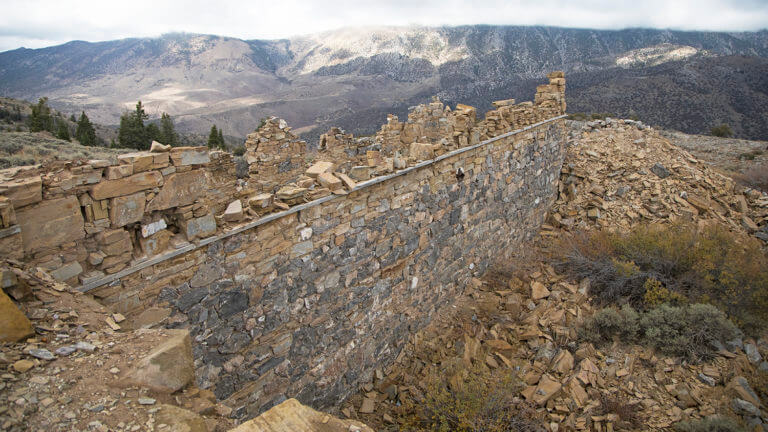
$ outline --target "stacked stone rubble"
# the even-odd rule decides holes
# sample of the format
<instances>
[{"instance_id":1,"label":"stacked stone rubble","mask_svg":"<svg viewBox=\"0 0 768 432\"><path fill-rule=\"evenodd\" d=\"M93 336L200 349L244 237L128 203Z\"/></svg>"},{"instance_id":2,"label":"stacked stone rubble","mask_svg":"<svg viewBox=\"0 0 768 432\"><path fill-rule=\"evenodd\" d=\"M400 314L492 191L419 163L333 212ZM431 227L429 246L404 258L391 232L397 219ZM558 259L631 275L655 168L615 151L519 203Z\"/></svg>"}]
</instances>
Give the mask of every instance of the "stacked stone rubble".
<instances>
[{"instance_id":1,"label":"stacked stone rubble","mask_svg":"<svg viewBox=\"0 0 768 432\"><path fill-rule=\"evenodd\" d=\"M264 122L257 130L246 137L245 145L246 151L244 156L249 165L250 185L253 189L263 192L275 192L281 185L295 180L305 169L307 154L306 142L301 140L295 135L291 131L285 120L272 117Z\"/></svg>"},{"instance_id":2,"label":"stacked stone rubble","mask_svg":"<svg viewBox=\"0 0 768 432\"><path fill-rule=\"evenodd\" d=\"M100 160L58 161L41 166L2 170L0 184L0 248L6 256L25 260L50 272L56 279L74 284L86 283L120 271L134 261L158 254L168 249L216 233L216 224L213 215L221 209L224 195L231 195L234 190L234 167L231 155L221 152L210 152L204 147L180 147L158 152L137 152L120 155L115 161Z\"/></svg>"}]
</instances>

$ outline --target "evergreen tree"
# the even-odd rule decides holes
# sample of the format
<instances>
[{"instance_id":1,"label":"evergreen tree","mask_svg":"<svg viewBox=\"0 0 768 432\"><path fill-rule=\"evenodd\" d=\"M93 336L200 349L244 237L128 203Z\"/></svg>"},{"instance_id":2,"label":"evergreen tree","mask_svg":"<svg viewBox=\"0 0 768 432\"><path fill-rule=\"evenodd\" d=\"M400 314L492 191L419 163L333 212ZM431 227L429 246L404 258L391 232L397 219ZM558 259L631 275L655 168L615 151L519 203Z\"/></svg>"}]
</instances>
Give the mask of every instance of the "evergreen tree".
<instances>
[{"instance_id":1,"label":"evergreen tree","mask_svg":"<svg viewBox=\"0 0 768 432\"><path fill-rule=\"evenodd\" d=\"M146 114L140 100L136 106L136 110L132 112L127 112L122 115L118 135L118 141L122 147L134 148L140 150L146 150L150 148L151 139L144 125L144 121L148 119L148 115Z\"/></svg>"},{"instance_id":2,"label":"evergreen tree","mask_svg":"<svg viewBox=\"0 0 768 432\"><path fill-rule=\"evenodd\" d=\"M77 127L75 133L75 138L79 141L81 145L88 146L94 146L97 144L95 131L93 126L84 112L83 110L79 120L77 123Z\"/></svg>"},{"instance_id":3,"label":"evergreen tree","mask_svg":"<svg viewBox=\"0 0 768 432\"><path fill-rule=\"evenodd\" d=\"M151 141L162 141L162 135L160 130L158 126L154 123L149 123L146 127L145 132L151 146Z\"/></svg>"},{"instance_id":4,"label":"evergreen tree","mask_svg":"<svg viewBox=\"0 0 768 432\"><path fill-rule=\"evenodd\" d=\"M71 122L75 122L77 121L75 115L73 114L71 114L69 119Z\"/></svg>"},{"instance_id":5,"label":"evergreen tree","mask_svg":"<svg viewBox=\"0 0 768 432\"><path fill-rule=\"evenodd\" d=\"M161 139L157 140L164 144L174 146L178 146L180 141L178 135L175 131L174 125L172 119L167 113L163 113L161 117Z\"/></svg>"},{"instance_id":6,"label":"evergreen tree","mask_svg":"<svg viewBox=\"0 0 768 432\"><path fill-rule=\"evenodd\" d=\"M208 147L210 148L214 148L218 147L218 132L217 128L214 124L211 128L208 140Z\"/></svg>"},{"instance_id":7,"label":"evergreen tree","mask_svg":"<svg viewBox=\"0 0 768 432\"><path fill-rule=\"evenodd\" d=\"M48 131L52 133L54 132L53 127L53 120L51 116L51 111L47 104L48 98L44 97L39 99L38 103L32 106L32 113L29 118L29 127L31 132Z\"/></svg>"},{"instance_id":8,"label":"evergreen tree","mask_svg":"<svg viewBox=\"0 0 768 432\"><path fill-rule=\"evenodd\" d=\"M223 130L220 128L218 131L218 147L222 149L225 149L225 142L223 136Z\"/></svg>"},{"instance_id":9,"label":"evergreen tree","mask_svg":"<svg viewBox=\"0 0 768 432\"><path fill-rule=\"evenodd\" d=\"M60 140L70 141L70 140L69 128L66 122L62 119L61 119L57 121L57 135L56 133L57 138L62 139Z\"/></svg>"}]
</instances>

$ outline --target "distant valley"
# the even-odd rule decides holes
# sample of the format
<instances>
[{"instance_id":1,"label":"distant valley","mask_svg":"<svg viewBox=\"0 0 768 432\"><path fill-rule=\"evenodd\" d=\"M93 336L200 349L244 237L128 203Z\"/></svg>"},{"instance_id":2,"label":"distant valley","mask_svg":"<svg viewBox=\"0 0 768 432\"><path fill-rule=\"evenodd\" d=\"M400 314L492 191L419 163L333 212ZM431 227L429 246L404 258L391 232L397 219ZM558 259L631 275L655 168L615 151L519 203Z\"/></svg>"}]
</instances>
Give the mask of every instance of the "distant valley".
<instances>
[{"instance_id":1,"label":"distant valley","mask_svg":"<svg viewBox=\"0 0 768 432\"><path fill-rule=\"evenodd\" d=\"M607 112L626 117L634 115L649 123L690 133L704 133L717 124L728 123L739 138L767 139L768 131L768 31L749 33L684 32L638 29L603 31L544 27L464 26L460 27L385 27L373 29L345 29L284 40L247 40L207 35L172 34L152 39L128 39L98 43L74 42L42 49L21 49L0 53L0 95L32 100L45 95L56 109L66 112L85 110L97 123L117 125L121 111L130 109L140 98L152 116L170 112L180 132L205 133L213 123L222 127L227 135L244 137L266 116L279 115L311 141L333 124L359 134L372 133L390 111L405 116L408 107L438 95L444 102L474 104L483 112L489 100L509 98L528 99L545 72L562 69L567 73L569 112Z\"/></svg>"}]
</instances>

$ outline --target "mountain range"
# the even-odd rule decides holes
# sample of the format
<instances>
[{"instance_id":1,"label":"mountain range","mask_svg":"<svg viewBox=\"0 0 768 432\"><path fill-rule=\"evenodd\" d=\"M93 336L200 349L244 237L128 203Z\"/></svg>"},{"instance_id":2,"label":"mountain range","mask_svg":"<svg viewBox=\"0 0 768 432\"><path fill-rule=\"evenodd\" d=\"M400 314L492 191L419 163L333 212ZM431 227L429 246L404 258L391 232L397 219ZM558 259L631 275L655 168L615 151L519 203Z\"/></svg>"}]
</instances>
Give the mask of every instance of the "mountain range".
<instances>
[{"instance_id":1,"label":"mountain range","mask_svg":"<svg viewBox=\"0 0 768 432\"><path fill-rule=\"evenodd\" d=\"M180 131L203 133L216 123L228 135L243 137L254 129L263 117L274 115L285 118L296 131L311 139L335 125L360 134L373 133L385 120L386 112L404 116L409 106L426 101L434 94L450 105L459 102L477 106L482 111L489 109L491 100L513 98L529 100L546 72L564 69L568 83L569 112L608 112L621 116L634 115L649 123L699 134L720 123L728 123L740 138L768 139L768 31L733 33L632 29L609 31L564 28L472 25L456 27L408 27L350 28L280 40L246 40L212 35L170 34L156 38L126 39L94 43L78 41L41 49L18 49L0 53L0 95L31 100L47 95L52 106L64 112L86 111L95 122L117 125L120 114L141 100L151 117L170 112Z\"/></svg>"}]
</instances>

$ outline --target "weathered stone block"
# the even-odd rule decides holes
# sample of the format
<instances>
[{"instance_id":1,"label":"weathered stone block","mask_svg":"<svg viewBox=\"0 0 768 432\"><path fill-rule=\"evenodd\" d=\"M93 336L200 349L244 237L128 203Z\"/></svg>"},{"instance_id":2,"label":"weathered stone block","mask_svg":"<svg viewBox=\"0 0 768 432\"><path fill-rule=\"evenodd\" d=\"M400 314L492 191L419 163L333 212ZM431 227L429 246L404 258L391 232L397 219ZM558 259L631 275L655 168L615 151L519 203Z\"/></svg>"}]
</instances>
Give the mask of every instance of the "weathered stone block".
<instances>
[{"instance_id":1,"label":"weathered stone block","mask_svg":"<svg viewBox=\"0 0 768 432\"><path fill-rule=\"evenodd\" d=\"M141 191L161 186L163 179L162 175L156 171L148 171L132 175L128 177L116 180L107 180L95 185L91 192L93 199L97 200L101 200L114 197L128 195Z\"/></svg>"},{"instance_id":2,"label":"weathered stone block","mask_svg":"<svg viewBox=\"0 0 768 432\"><path fill-rule=\"evenodd\" d=\"M228 222L236 222L242 220L244 216L243 211L242 203L239 199L230 203L227 207L223 215L223 219Z\"/></svg>"},{"instance_id":3,"label":"weathered stone block","mask_svg":"<svg viewBox=\"0 0 768 432\"><path fill-rule=\"evenodd\" d=\"M146 238L140 238L140 244L142 249L147 256L154 256L168 249L169 244L172 234L167 230L162 230L157 232Z\"/></svg>"},{"instance_id":4,"label":"weathered stone block","mask_svg":"<svg viewBox=\"0 0 768 432\"><path fill-rule=\"evenodd\" d=\"M144 214L146 199L144 192L139 192L135 194L113 198L110 207L110 217L113 227L121 227L134 222L140 221Z\"/></svg>"},{"instance_id":5,"label":"weathered stone block","mask_svg":"<svg viewBox=\"0 0 768 432\"><path fill-rule=\"evenodd\" d=\"M146 206L146 211L148 212L167 209L191 204L207 191L207 182L205 174L203 170L193 170L187 172L171 174L167 178L161 190Z\"/></svg>"},{"instance_id":6,"label":"weathered stone block","mask_svg":"<svg viewBox=\"0 0 768 432\"><path fill-rule=\"evenodd\" d=\"M17 218L21 227L24 250L28 253L45 248L54 247L81 239L85 237L84 222L78 201L73 195L69 197L43 201L39 204L25 207L17 212Z\"/></svg>"},{"instance_id":7,"label":"weathered stone block","mask_svg":"<svg viewBox=\"0 0 768 432\"><path fill-rule=\"evenodd\" d=\"M58 281L66 281L71 279L79 275L83 272L83 269L79 262L74 261L50 272L51 276Z\"/></svg>"},{"instance_id":8,"label":"weathered stone block","mask_svg":"<svg viewBox=\"0 0 768 432\"><path fill-rule=\"evenodd\" d=\"M330 190L336 190L341 188L341 180L332 174L327 172L319 174L318 179L319 184L324 187L328 188Z\"/></svg>"},{"instance_id":9,"label":"weathered stone block","mask_svg":"<svg viewBox=\"0 0 768 432\"><path fill-rule=\"evenodd\" d=\"M25 316L5 293L1 288L0 291L0 342L16 342L34 335L30 320Z\"/></svg>"},{"instance_id":10,"label":"weathered stone block","mask_svg":"<svg viewBox=\"0 0 768 432\"><path fill-rule=\"evenodd\" d=\"M152 389L156 391L172 393L183 388L194 379L194 364L189 333L187 330L164 330L170 334L167 340L138 361L136 365L127 375L129 381Z\"/></svg>"},{"instance_id":11,"label":"weathered stone block","mask_svg":"<svg viewBox=\"0 0 768 432\"><path fill-rule=\"evenodd\" d=\"M130 176L134 173L133 166L132 164L121 164L123 165L110 166L105 169L105 178L108 180L115 180Z\"/></svg>"},{"instance_id":12,"label":"weathered stone block","mask_svg":"<svg viewBox=\"0 0 768 432\"><path fill-rule=\"evenodd\" d=\"M205 164L211 162L207 147L176 147L171 149L170 157L174 166L181 166Z\"/></svg>"},{"instance_id":13,"label":"weathered stone block","mask_svg":"<svg viewBox=\"0 0 768 432\"><path fill-rule=\"evenodd\" d=\"M151 152L136 152L134 153L122 154L117 157L118 161L121 165L132 165L132 173L138 173L143 172L151 169L153 164L154 156Z\"/></svg>"},{"instance_id":14,"label":"weathered stone block","mask_svg":"<svg viewBox=\"0 0 768 432\"><path fill-rule=\"evenodd\" d=\"M181 223L181 228L188 241L191 241L195 239L208 237L216 233L216 222L214 217L211 213L202 217L186 220Z\"/></svg>"},{"instance_id":15,"label":"weathered stone block","mask_svg":"<svg viewBox=\"0 0 768 432\"><path fill-rule=\"evenodd\" d=\"M321 161L314 164L306 171L306 175L312 178L317 178L320 174L324 173L328 173L333 171L334 166L333 162Z\"/></svg>"},{"instance_id":16,"label":"weathered stone block","mask_svg":"<svg viewBox=\"0 0 768 432\"><path fill-rule=\"evenodd\" d=\"M257 417L242 424L230 432L345 432L351 431L368 432L375 431L359 421L353 420L342 420L317 411L300 403L294 398L285 401L263 413Z\"/></svg>"},{"instance_id":17,"label":"weathered stone block","mask_svg":"<svg viewBox=\"0 0 768 432\"><path fill-rule=\"evenodd\" d=\"M15 209L42 201L42 182L40 176L34 177L26 178L14 180L0 184L0 194L10 199Z\"/></svg>"}]
</instances>

